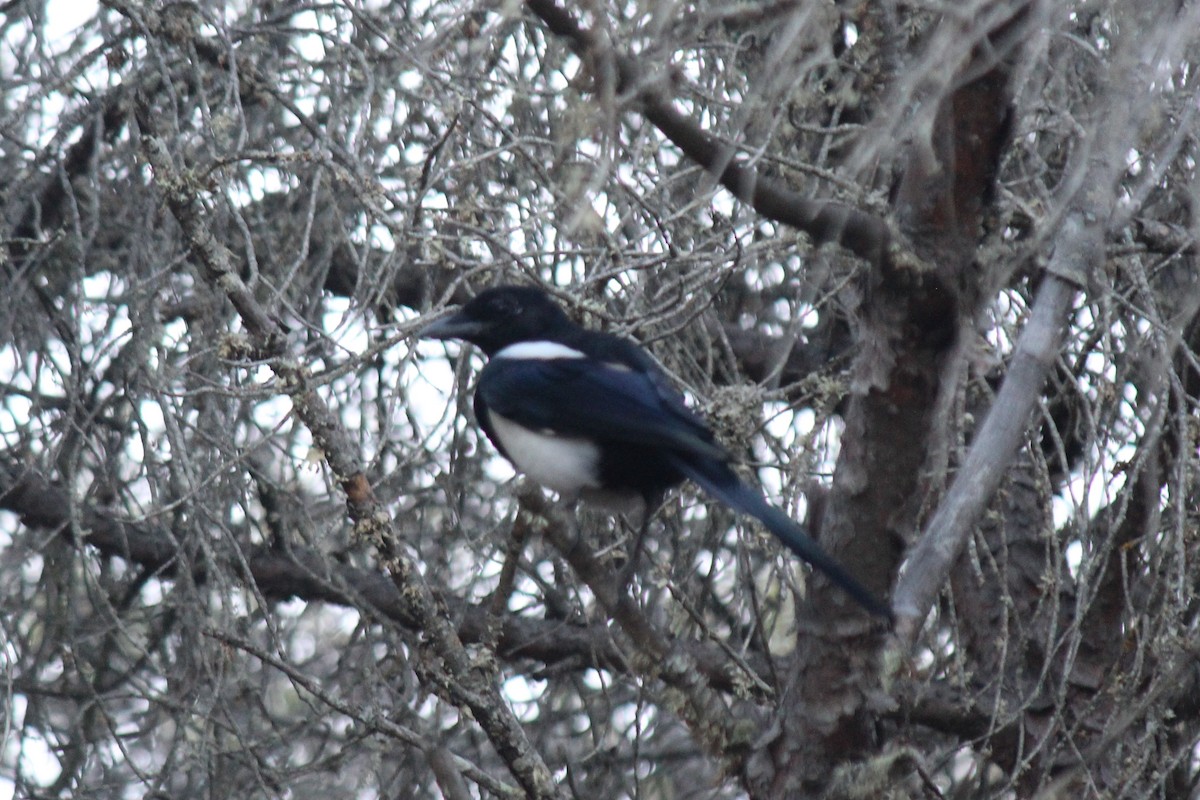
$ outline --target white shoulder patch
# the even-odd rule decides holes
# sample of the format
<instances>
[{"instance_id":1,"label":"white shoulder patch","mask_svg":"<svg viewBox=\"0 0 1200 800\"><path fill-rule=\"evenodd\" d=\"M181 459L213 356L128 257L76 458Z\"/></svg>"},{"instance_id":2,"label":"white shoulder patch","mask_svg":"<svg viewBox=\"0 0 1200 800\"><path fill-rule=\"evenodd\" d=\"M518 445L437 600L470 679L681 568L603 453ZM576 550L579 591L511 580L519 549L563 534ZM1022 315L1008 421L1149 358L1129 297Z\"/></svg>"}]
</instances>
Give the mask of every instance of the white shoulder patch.
<instances>
[{"instance_id":1,"label":"white shoulder patch","mask_svg":"<svg viewBox=\"0 0 1200 800\"><path fill-rule=\"evenodd\" d=\"M560 343L550 341L541 340L519 342L504 348L495 354L495 358L506 358L548 360L564 358L571 359L585 358L583 353Z\"/></svg>"}]
</instances>

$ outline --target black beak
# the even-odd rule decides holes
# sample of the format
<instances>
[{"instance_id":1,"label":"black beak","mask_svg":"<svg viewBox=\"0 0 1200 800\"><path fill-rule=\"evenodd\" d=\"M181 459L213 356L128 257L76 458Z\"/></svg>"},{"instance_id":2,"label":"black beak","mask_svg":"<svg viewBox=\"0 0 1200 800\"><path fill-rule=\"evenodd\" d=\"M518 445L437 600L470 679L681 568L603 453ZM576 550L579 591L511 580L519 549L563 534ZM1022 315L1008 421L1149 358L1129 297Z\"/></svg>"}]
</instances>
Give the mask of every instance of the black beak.
<instances>
[{"instance_id":1,"label":"black beak","mask_svg":"<svg viewBox=\"0 0 1200 800\"><path fill-rule=\"evenodd\" d=\"M484 326L478 321L464 317L460 312L438 320L421 329L417 334L419 339L457 339L470 340L474 336L482 332Z\"/></svg>"}]
</instances>

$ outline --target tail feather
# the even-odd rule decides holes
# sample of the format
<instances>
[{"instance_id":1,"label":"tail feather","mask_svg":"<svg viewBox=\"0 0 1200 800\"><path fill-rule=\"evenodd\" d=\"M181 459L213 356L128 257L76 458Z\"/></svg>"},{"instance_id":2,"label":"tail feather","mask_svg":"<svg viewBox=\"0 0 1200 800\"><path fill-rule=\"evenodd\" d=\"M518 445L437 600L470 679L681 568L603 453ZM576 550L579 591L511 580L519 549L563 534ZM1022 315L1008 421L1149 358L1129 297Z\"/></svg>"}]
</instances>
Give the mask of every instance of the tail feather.
<instances>
[{"instance_id":1,"label":"tail feather","mask_svg":"<svg viewBox=\"0 0 1200 800\"><path fill-rule=\"evenodd\" d=\"M878 616L891 618L891 609L854 578L806 532L804 528L778 509L768 503L759 492L744 484L726 463L712 461L698 465L694 459L673 458L674 466L713 497L736 511L755 517L774 535L796 555L816 569L821 571L865 609Z\"/></svg>"}]
</instances>

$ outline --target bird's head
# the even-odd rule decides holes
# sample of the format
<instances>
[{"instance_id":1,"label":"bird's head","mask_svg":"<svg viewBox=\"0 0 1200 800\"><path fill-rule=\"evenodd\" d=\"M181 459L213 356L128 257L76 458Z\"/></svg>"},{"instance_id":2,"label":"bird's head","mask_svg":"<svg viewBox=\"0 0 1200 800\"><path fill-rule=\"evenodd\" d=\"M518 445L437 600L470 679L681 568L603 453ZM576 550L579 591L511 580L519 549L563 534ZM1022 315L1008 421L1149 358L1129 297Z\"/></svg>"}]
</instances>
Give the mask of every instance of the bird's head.
<instances>
[{"instance_id":1,"label":"bird's head","mask_svg":"<svg viewBox=\"0 0 1200 800\"><path fill-rule=\"evenodd\" d=\"M426 339L461 339L477 345L489 356L514 343L551 338L556 331L570 328L571 324L562 309L543 291L534 287L500 286L483 291L455 313L431 324L420 331L419 337Z\"/></svg>"}]
</instances>

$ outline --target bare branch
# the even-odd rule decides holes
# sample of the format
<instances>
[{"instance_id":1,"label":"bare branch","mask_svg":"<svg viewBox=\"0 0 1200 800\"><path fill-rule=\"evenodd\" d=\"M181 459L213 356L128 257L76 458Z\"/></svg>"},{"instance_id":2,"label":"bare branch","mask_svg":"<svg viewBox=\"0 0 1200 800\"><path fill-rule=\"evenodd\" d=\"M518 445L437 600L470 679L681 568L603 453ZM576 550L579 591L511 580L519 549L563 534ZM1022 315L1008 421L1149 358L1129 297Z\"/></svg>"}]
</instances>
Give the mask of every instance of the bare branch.
<instances>
[{"instance_id":1,"label":"bare branch","mask_svg":"<svg viewBox=\"0 0 1200 800\"><path fill-rule=\"evenodd\" d=\"M471 709L519 782L531 796L549 798L563 797L538 751L534 750L498 689L495 675L482 675L440 608L441 604L422 579L418 565L408 558L386 512L375 498L348 437L333 414L313 388L306 370L286 354L286 336L280 325L267 314L233 268L228 255L203 223L204 211L189 182L174 165L163 140L148 136L143 143L146 157L174 215L208 280L230 299L253 338L256 350L268 356L268 362L292 401L296 414L305 422L347 497L347 510L360 536L376 545L414 621L429 636L448 673L445 686L454 702Z\"/></svg>"}]
</instances>

